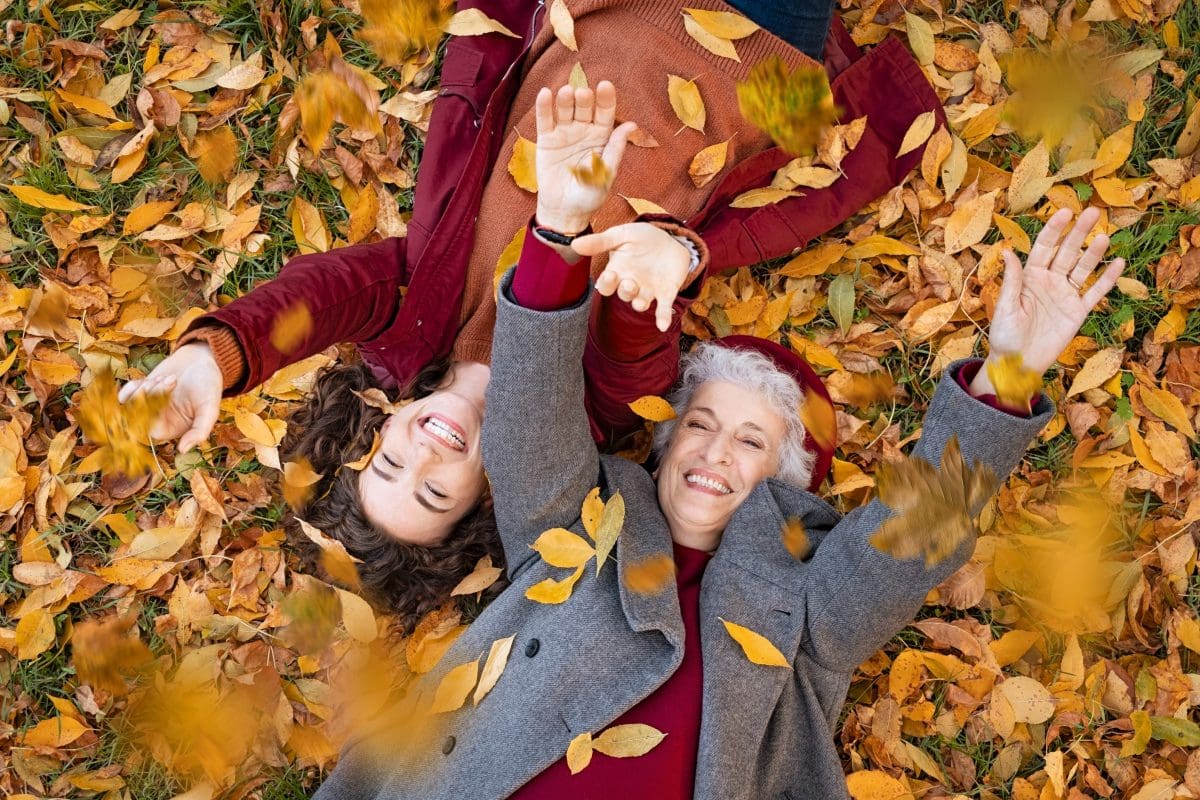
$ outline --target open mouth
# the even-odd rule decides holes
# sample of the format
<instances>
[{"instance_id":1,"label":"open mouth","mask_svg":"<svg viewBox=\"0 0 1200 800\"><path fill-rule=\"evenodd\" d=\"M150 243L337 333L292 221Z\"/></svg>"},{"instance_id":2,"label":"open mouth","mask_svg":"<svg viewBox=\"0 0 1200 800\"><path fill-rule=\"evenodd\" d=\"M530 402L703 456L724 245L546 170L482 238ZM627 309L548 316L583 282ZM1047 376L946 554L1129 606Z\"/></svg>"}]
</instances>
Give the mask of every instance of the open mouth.
<instances>
[{"instance_id":1,"label":"open mouth","mask_svg":"<svg viewBox=\"0 0 1200 800\"><path fill-rule=\"evenodd\" d=\"M690 487L706 493L717 495L724 495L732 493L732 489L722 480L713 475L690 471L684 474L685 480Z\"/></svg>"},{"instance_id":2,"label":"open mouth","mask_svg":"<svg viewBox=\"0 0 1200 800\"><path fill-rule=\"evenodd\" d=\"M458 424L440 415L432 414L419 421L421 429L440 443L461 453L466 450L466 443L465 432Z\"/></svg>"}]
</instances>

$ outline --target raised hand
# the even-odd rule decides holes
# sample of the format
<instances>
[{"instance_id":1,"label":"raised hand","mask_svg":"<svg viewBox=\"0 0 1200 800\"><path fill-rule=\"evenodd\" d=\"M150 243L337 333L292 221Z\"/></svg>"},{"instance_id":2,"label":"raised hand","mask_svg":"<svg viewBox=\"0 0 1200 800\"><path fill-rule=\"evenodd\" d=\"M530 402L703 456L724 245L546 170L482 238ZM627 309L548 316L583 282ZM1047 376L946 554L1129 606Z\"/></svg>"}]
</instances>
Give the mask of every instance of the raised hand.
<instances>
[{"instance_id":1,"label":"raised hand","mask_svg":"<svg viewBox=\"0 0 1200 800\"><path fill-rule=\"evenodd\" d=\"M536 218L539 224L563 234L575 234L586 229L592 216L608 198L611 182L623 156L629 137L637 126L627 121L614 130L616 107L616 89L610 81L600 81L595 90L562 86L556 94L546 87L540 90L535 103L537 131L536 167L538 186ZM594 153L604 166L596 171L608 176L607 180L586 180L579 176L592 168Z\"/></svg>"},{"instance_id":2,"label":"raised hand","mask_svg":"<svg viewBox=\"0 0 1200 800\"><path fill-rule=\"evenodd\" d=\"M152 438L159 441L179 438L178 452L182 453L203 442L208 438L217 419L222 392L222 374L209 346L201 341L184 345L157 366L145 379L132 381L121 388L117 398L123 403L140 391L152 394L171 393L170 402L162 413L151 431Z\"/></svg>"},{"instance_id":3,"label":"raised hand","mask_svg":"<svg viewBox=\"0 0 1200 800\"><path fill-rule=\"evenodd\" d=\"M669 328L675 297L683 286L691 265L691 252L665 231L649 223L635 222L614 227L602 232L578 238L570 245L578 254L589 256L611 253L606 268L596 281L596 290L607 297L615 293L639 312L646 311L652 302L657 302L655 314L658 329L665 332Z\"/></svg>"},{"instance_id":4,"label":"raised hand","mask_svg":"<svg viewBox=\"0 0 1200 800\"><path fill-rule=\"evenodd\" d=\"M1068 209L1062 209L1053 215L1037 238L1024 267L1012 251L1004 251L1005 272L989 334L989 362L1009 354L1021 354L1024 367L1040 374L1049 368L1071 341L1090 312L1114 285L1125 266L1124 258L1114 259L1087 285L1099 267L1109 243L1109 237L1102 233L1096 235L1086 250L1081 250L1085 239L1100 217L1098 208L1086 209L1063 239L1074 214ZM993 393L986 369L981 369L970 387L975 394Z\"/></svg>"}]
</instances>

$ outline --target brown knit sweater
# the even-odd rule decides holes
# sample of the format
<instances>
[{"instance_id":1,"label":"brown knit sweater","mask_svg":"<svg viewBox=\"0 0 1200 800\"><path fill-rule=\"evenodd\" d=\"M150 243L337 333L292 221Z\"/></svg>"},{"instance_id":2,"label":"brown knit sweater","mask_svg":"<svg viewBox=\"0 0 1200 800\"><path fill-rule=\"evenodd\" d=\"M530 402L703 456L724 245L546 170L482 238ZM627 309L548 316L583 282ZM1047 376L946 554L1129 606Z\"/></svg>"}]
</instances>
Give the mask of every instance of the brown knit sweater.
<instances>
[{"instance_id":1,"label":"brown knit sweater","mask_svg":"<svg viewBox=\"0 0 1200 800\"><path fill-rule=\"evenodd\" d=\"M681 220L699 211L729 167L773 145L768 137L741 117L736 98L736 84L746 77L751 67L769 55L778 55L790 67L816 63L765 29L735 43L741 63L709 53L686 33L681 12L684 7L735 11L721 0L567 0L580 50L577 54L558 42L549 23L544 23L525 58L521 87L512 105L508 134L498 162L484 190L464 295L462 323L453 352L455 359L489 362L495 316L493 281L498 258L517 230L524 227L535 209L536 196L519 188L505 168L518 133L535 140L534 100L541 86L561 87L578 61L593 86L605 78L616 84L619 121L634 120L661 145L656 148L628 147L610 198L592 220L596 231L633 220L637 215L620 195L651 200ZM673 111L667 93L668 73L695 80L706 106L707 118L704 134L682 126ZM703 148L732 138L725 169L704 187L697 190L687 172L691 160ZM596 257L591 265L594 277L602 270L606 259Z\"/></svg>"}]
</instances>

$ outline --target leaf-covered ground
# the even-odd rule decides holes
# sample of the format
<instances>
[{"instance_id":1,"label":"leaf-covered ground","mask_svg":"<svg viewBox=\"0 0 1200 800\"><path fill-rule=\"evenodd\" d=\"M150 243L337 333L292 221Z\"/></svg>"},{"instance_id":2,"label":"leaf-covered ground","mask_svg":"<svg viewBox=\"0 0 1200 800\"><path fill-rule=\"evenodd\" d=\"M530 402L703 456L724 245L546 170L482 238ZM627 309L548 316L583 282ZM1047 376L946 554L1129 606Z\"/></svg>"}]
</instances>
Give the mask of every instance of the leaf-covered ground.
<instances>
[{"instance_id":1,"label":"leaf-covered ground","mask_svg":"<svg viewBox=\"0 0 1200 800\"><path fill-rule=\"evenodd\" d=\"M280 531L284 505L277 449L289 410L336 351L301 362L250 394L227 402L212 439L199 453L121 451L101 398L82 404L83 392L148 372L192 318L272 275L289 256L402 233L438 70L436 56L397 61L390 47L399 24L418 40L429 31L399 15L363 23L357 2L190 2L127 8L113 1L0 0L0 392L0 791L12 797L302 798L313 790L359 711L339 690L401 680L428 669L458 628L456 612L441 613L401 643L356 595L301 575ZM915 437L933 386L946 363L975 352L998 289L1002 246L1024 250L1053 209L1096 204L1128 271L1048 377L1059 413L980 518L982 536L971 564L931 595L920 619L859 669L836 733L854 797L972 797L1029 800L1200 797L1200 575L1196 568L1200 521L1196 428L1200 419L1200 81L1200 7L1180 0L989 0L944 7L936 0L841 0L846 27L865 45L890 33L906 40L944 101L950 128L912 132L928 142L922 165L897 189L797 257L711 281L686 321L693 335L747 332L779 339L804 354L824 374L836 404L837 458L826 495L847 510L873 495L875 469ZM838 178L826 143L824 164L791 172L783 190ZM340 97L336 120L299 106L305 98ZM114 476L110 467L149 459L154 468L137 480ZM485 21L456 19L459 34L486 29ZM496 577L482 564L468 593ZM711 149L698 173L724 168Z\"/></svg>"}]
</instances>

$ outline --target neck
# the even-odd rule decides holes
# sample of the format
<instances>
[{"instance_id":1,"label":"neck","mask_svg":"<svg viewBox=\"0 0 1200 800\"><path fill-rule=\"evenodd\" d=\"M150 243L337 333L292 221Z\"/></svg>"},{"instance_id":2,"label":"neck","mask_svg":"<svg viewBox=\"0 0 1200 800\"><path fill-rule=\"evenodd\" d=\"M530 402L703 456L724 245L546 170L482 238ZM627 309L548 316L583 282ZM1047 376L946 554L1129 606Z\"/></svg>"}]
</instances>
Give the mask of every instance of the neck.
<instances>
[{"instance_id":1,"label":"neck","mask_svg":"<svg viewBox=\"0 0 1200 800\"><path fill-rule=\"evenodd\" d=\"M697 529L686 526L678 526L669 523L670 534L673 542L685 547L710 553L715 552L721 541L723 530L705 530Z\"/></svg>"},{"instance_id":2,"label":"neck","mask_svg":"<svg viewBox=\"0 0 1200 800\"><path fill-rule=\"evenodd\" d=\"M454 386L456 392L466 395L477 395L481 400L484 396L490 376L490 366L474 361L454 361L450 368L450 380L449 385Z\"/></svg>"}]
</instances>

